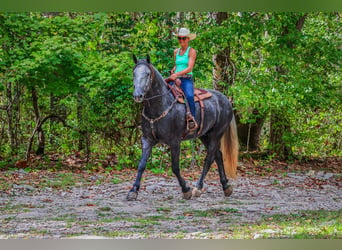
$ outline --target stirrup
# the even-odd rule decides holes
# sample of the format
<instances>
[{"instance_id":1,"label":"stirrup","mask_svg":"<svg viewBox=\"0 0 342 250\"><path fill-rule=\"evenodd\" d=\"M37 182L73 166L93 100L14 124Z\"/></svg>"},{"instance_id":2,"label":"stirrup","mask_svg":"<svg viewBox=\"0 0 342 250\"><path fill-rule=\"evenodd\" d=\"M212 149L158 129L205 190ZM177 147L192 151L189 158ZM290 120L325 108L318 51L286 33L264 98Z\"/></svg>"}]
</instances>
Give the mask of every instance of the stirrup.
<instances>
[{"instance_id":1,"label":"stirrup","mask_svg":"<svg viewBox=\"0 0 342 250\"><path fill-rule=\"evenodd\" d=\"M187 129L189 132L193 132L197 130L198 126L198 125L195 119L192 115L188 113L187 116Z\"/></svg>"}]
</instances>

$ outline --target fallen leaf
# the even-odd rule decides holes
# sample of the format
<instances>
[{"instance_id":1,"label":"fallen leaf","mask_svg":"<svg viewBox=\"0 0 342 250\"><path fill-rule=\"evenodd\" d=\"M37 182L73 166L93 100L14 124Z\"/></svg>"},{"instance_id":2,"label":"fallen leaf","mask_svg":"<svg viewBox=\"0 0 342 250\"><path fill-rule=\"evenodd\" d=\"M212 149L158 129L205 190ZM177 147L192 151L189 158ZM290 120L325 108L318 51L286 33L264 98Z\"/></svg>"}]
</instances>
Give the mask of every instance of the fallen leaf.
<instances>
[{"instance_id":1,"label":"fallen leaf","mask_svg":"<svg viewBox=\"0 0 342 250\"><path fill-rule=\"evenodd\" d=\"M44 199L41 201L45 202L49 202L50 203L54 201L50 199Z\"/></svg>"}]
</instances>

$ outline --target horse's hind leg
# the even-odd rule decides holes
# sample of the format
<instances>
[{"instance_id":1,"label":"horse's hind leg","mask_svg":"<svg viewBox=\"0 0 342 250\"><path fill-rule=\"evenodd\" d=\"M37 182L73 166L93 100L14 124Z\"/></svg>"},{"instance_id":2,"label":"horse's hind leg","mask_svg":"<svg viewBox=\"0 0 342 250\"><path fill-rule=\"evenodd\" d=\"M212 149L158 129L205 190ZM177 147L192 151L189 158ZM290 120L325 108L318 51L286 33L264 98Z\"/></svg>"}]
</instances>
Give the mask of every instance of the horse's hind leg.
<instances>
[{"instance_id":1,"label":"horse's hind leg","mask_svg":"<svg viewBox=\"0 0 342 250\"><path fill-rule=\"evenodd\" d=\"M220 180L225 196L228 197L232 194L233 190L232 186L228 184L228 180L225 173L224 168L222 153L220 149L219 148L216 152L215 159L216 163L217 163Z\"/></svg>"},{"instance_id":2,"label":"horse's hind leg","mask_svg":"<svg viewBox=\"0 0 342 250\"><path fill-rule=\"evenodd\" d=\"M215 151L217 151L218 147L219 146L217 142L219 140L212 140L214 139L209 140L207 139L211 137L202 137L201 139L207 149L207 155L205 159L203 168L201 176L197 184L195 189L193 191L193 195L196 196L200 196L201 192L201 191L203 188L204 180L206 176L209 171L211 166L215 159Z\"/></svg>"},{"instance_id":3,"label":"horse's hind leg","mask_svg":"<svg viewBox=\"0 0 342 250\"><path fill-rule=\"evenodd\" d=\"M136 200L138 195L138 193L140 186L142 175L146 167L146 164L149 157L151 153L152 149L152 148L155 144L155 142L153 142L143 137L142 138L142 156L138 166L138 171L137 176L132 188L129 192L127 196L127 200L130 201Z\"/></svg>"},{"instance_id":4,"label":"horse's hind leg","mask_svg":"<svg viewBox=\"0 0 342 250\"><path fill-rule=\"evenodd\" d=\"M172 170L174 174L175 174L182 189L183 194L183 198L188 200L189 199L190 199L192 195L192 191L190 187L187 186L185 180L181 177L180 172L179 164L180 148L180 144L175 144L171 146L171 150L172 166Z\"/></svg>"},{"instance_id":5,"label":"horse's hind leg","mask_svg":"<svg viewBox=\"0 0 342 250\"><path fill-rule=\"evenodd\" d=\"M214 160L215 155L212 153L208 153L205 159L205 160L201 176L198 182L197 183L196 187L193 191L193 195L197 197L201 195L201 190L203 189L204 181L205 178L210 169L211 166Z\"/></svg>"}]
</instances>

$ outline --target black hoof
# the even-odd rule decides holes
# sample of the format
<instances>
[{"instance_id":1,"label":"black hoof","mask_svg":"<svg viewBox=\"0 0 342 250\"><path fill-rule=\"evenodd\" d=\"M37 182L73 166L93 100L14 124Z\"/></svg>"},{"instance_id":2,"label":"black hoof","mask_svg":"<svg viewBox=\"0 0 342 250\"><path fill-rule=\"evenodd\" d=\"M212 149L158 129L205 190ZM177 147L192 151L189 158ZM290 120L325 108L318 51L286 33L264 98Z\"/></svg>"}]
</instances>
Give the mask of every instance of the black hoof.
<instances>
[{"instance_id":1,"label":"black hoof","mask_svg":"<svg viewBox=\"0 0 342 250\"><path fill-rule=\"evenodd\" d=\"M233 188L230 184L230 186L228 186L228 188L224 190L224 194L227 198L228 197L232 194L233 190Z\"/></svg>"},{"instance_id":2,"label":"black hoof","mask_svg":"<svg viewBox=\"0 0 342 250\"><path fill-rule=\"evenodd\" d=\"M130 191L127 196L127 201L135 201L137 199L138 193L136 192Z\"/></svg>"},{"instance_id":3,"label":"black hoof","mask_svg":"<svg viewBox=\"0 0 342 250\"><path fill-rule=\"evenodd\" d=\"M192 196L192 189L190 188L191 189L187 192L183 193L183 198L187 200L190 200Z\"/></svg>"}]
</instances>

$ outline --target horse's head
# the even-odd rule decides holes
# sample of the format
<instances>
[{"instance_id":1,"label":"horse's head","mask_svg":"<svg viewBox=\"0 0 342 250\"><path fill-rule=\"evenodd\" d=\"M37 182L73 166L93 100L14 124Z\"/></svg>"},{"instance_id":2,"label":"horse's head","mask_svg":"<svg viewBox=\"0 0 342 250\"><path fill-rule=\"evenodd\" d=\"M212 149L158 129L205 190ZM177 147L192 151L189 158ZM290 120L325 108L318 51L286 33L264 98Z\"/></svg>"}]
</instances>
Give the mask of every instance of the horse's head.
<instances>
[{"instance_id":1,"label":"horse's head","mask_svg":"<svg viewBox=\"0 0 342 250\"><path fill-rule=\"evenodd\" d=\"M148 55L146 59L141 60L137 60L136 56L134 55L133 54L133 59L135 63L135 66L133 72L133 78L134 88L133 97L136 102L143 102L145 98L147 93L151 87L154 75L154 73L152 65L150 63L150 59Z\"/></svg>"}]
</instances>

